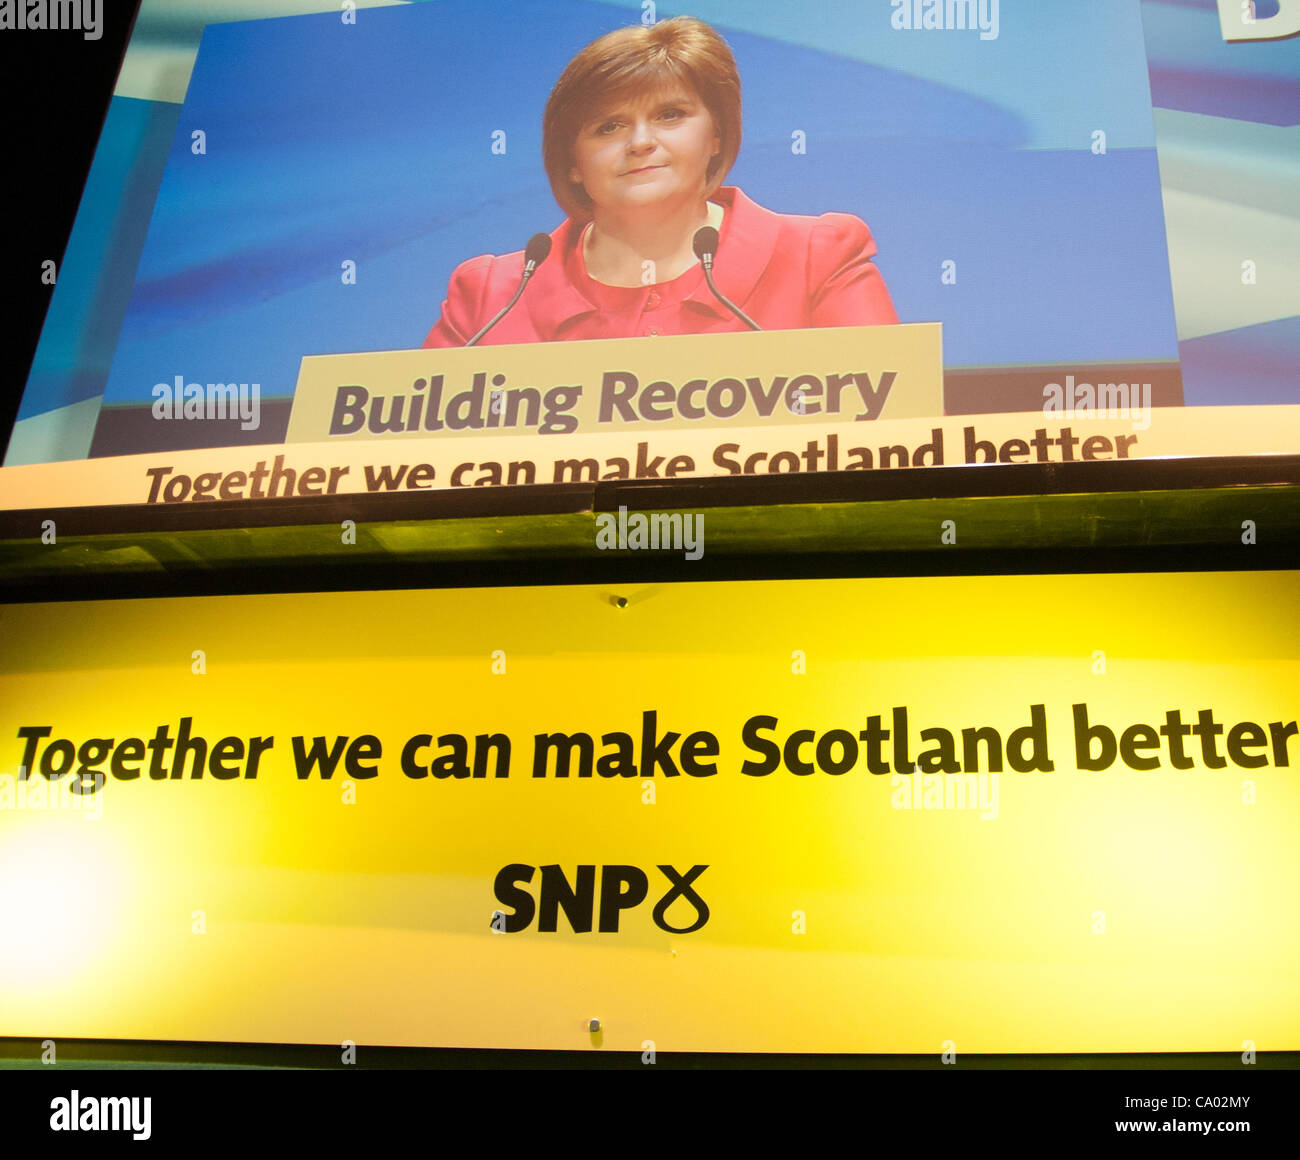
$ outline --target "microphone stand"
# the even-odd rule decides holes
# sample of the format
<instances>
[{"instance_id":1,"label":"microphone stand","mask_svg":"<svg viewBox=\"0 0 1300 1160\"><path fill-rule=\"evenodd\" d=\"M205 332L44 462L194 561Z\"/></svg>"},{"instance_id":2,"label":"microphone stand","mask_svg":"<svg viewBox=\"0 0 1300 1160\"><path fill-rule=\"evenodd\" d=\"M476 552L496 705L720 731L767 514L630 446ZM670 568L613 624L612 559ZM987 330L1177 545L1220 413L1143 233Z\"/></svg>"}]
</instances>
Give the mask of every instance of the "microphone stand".
<instances>
[{"instance_id":1,"label":"microphone stand","mask_svg":"<svg viewBox=\"0 0 1300 1160\"><path fill-rule=\"evenodd\" d=\"M693 248L703 267L707 285L717 299L752 330L759 331L763 329L735 304L722 294L714 282L712 271L714 256L718 246L719 235L717 229L706 225L696 232L693 239Z\"/></svg>"}]
</instances>

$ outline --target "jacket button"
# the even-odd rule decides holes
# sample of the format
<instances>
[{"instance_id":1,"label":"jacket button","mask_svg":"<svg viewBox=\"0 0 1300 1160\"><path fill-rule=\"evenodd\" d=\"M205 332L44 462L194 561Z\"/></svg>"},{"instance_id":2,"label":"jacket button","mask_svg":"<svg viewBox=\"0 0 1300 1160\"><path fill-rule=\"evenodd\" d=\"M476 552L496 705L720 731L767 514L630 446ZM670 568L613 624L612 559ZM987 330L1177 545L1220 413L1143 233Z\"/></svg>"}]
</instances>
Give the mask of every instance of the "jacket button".
<instances>
[{"instance_id":1,"label":"jacket button","mask_svg":"<svg viewBox=\"0 0 1300 1160\"><path fill-rule=\"evenodd\" d=\"M652 310L658 308L661 302L660 297L656 291L651 291L646 302L646 307Z\"/></svg>"}]
</instances>

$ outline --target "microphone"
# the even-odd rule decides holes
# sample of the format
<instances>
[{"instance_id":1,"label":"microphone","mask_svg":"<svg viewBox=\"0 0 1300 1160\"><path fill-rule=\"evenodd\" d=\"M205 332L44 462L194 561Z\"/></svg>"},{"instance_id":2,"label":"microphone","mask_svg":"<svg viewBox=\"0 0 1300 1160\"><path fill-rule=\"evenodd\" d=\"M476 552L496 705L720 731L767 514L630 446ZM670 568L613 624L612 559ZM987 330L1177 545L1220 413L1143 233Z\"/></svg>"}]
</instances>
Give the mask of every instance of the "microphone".
<instances>
[{"instance_id":1,"label":"microphone","mask_svg":"<svg viewBox=\"0 0 1300 1160\"><path fill-rule=\"evenodd\" d=\"M696 232L693 239L693 248L703 267L708 287L717 299L752 330L758 331L763 329L724 295L715 284L712 273L713 262L719 243L719 235L717 230L710 226L704 226Z\"/></svg>"},{"instance_id":2,"label":"microphone","mask_svg":"<svg viewBox=\"0 0 1300 1160\"><path fill-rule=\"evenodd\" d=\"M513 296L476 334L465 343L466 347L474 346L512 309L535 271L548 256L552 247L552 239L548 234L538 233L532 236L526 246L523 276Z\"/></svg>"}]
</instances>

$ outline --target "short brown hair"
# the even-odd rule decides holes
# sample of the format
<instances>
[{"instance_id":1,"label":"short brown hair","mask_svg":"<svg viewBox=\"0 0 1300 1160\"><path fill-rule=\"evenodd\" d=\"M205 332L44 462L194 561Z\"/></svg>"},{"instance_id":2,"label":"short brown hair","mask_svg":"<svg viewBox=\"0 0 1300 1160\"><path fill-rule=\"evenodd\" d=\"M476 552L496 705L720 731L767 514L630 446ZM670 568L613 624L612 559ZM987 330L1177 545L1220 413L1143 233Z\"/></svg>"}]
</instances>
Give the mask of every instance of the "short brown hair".
<instances>
[{"instance_id":1,"label":"short brown hair","mask_svg":"<svg viewBox=\"0 0 1300 1160\"><path fill-rule=\"evenodd\" d=\"M589 219L594 206L581 185L570 180L573 147L583 123L604 102L657 86L668 76L690 83L711 115L722 146L709 165L706 197L719 187L737 158L741 137L741 87L734 57L722 37L711 26L691 17L679 16L648 26L638 25L612 31L586 46L569 62L550 94L543 118L543 160L556 201L572 219Z\"/></svg>"}]
</instances>

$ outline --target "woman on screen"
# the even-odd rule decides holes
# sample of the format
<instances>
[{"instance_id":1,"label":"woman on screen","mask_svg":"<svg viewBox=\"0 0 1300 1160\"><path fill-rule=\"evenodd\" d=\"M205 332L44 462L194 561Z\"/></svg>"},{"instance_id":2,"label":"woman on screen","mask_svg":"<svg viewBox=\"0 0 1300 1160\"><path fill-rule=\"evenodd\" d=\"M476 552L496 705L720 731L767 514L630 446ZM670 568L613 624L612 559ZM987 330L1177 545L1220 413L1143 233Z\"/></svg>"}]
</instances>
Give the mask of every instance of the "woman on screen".
<instances>
[{"instance_id":1,"label":"woman on screen","mask_svg":"<svg viewBox=\"0 0 1300 1160\"><path fill-rule=\"evenodd\" d=\"M579 52L564 70L547 101L543 129L544 162L555 198L568 215L514 307L479 340L488 344L740 331L750 326L710 290L696 250L698 230L709 225L718 232L711 269L719 292L763 330L897 323L889 293L872 259L876 248L866 223L851 214L783 215L763 208L723 181L737 157L741 135L740 85L733 55L711 27L687 16L648 26L635 26L608 33ZM439 319L423 342L425 347L465 346L512 299L522 282L525 254L521 250L504 256L480 255L454 270Z\"/></svg>"}]
</instances>

